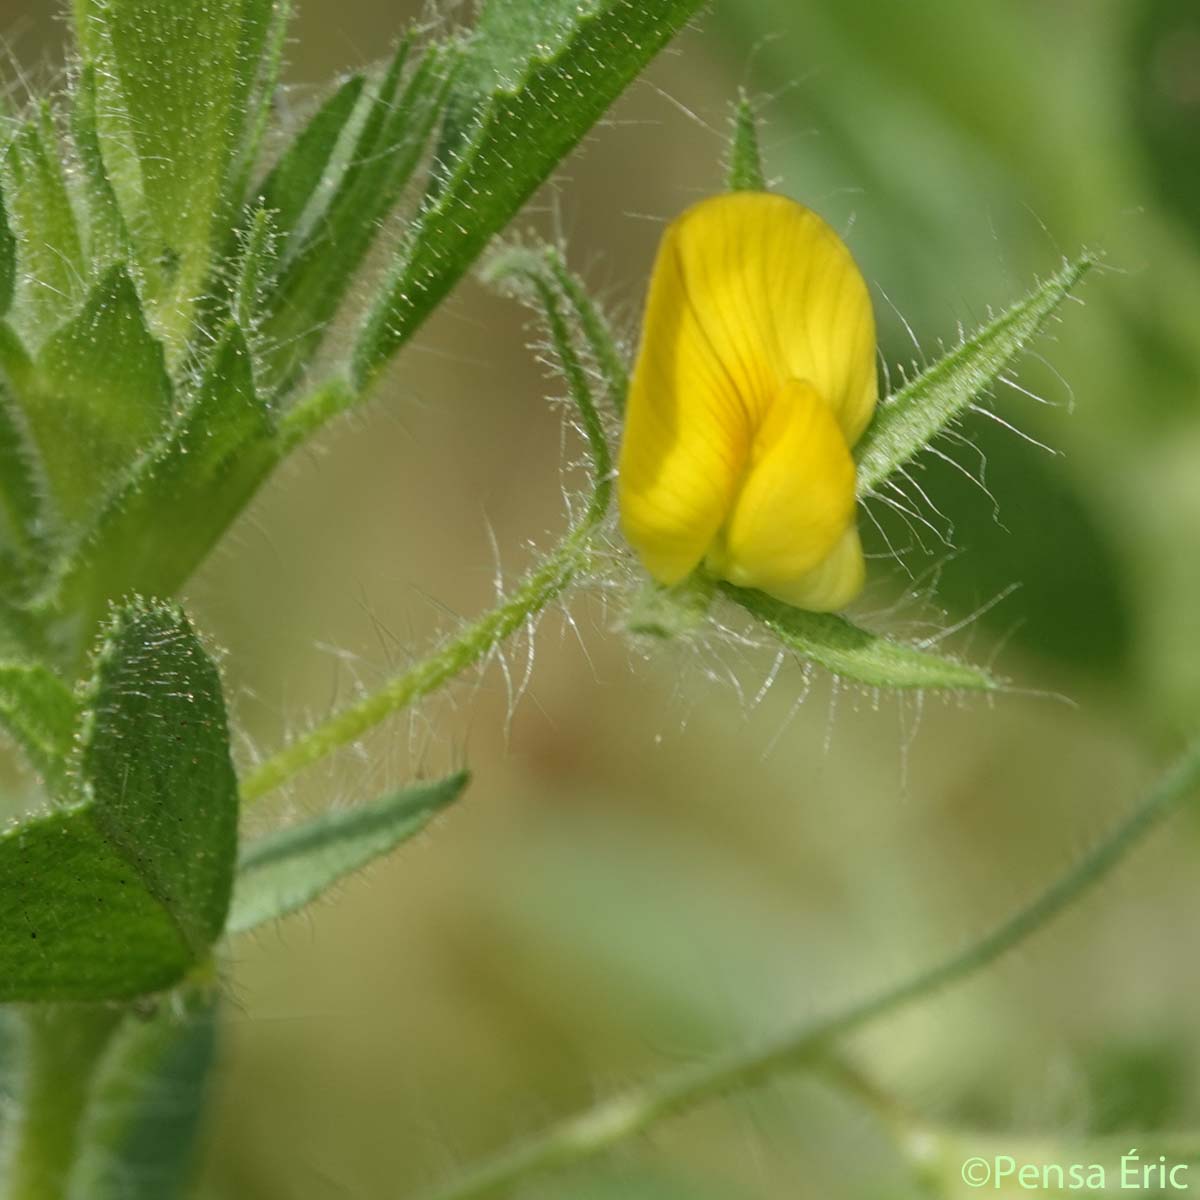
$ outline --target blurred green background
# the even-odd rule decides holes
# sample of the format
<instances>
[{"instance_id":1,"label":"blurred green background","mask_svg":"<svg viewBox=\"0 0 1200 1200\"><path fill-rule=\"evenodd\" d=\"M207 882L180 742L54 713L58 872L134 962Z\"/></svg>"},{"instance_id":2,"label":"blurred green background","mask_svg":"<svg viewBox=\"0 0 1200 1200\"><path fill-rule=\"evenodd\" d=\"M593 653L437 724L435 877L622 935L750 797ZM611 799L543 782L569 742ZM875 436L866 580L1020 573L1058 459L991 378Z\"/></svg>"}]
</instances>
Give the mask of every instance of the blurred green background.
<instances>
[{"instance_id":1,"label":"blurred green background","mask_svg":"<svg viewBox=\"0 0 1200 1200\"><path fill-rule=\"evenodd\" d=\"M760 699L772 659L740 648L631 647L614 629L620 613L584 597L540 627L528 692L512 705L502 668L401 720L247 821L251 829L377 795L390 784L466 761L477 774L469 799L430 835L314 913L231 948L225 1042L202 1175L209 1200L332 1200L410 1195L514 1138L651 1073L834 1008L947 953L1055 875L1126 806L1200 722L1200 15L1192 0L723 0L636 84L519 224L568 237L574 262L633 331L662 223L719 184L728 102L740 84L762 98L769 172L846 234L875 290L885 358L894 378L1086 245L1108 256L994 407L1021 435L975 415L940 459L921 464L919 510L948 541L881 508L874 548L899 547L904 569L881 556L862 610L900 631L955 625L1017 583L1021 585L948 643L1010 676L1014 691L992 703L874 698L785 667ZM221 647L245 761L388 672L492 597L498 563L510 578L563 525L561 428L522 313L468 281L402 358L377 403L279 475L189 590L188 605ZM988 975L854 1041L852 1060L939 1139L985 1137L1006 1152L1065 1161L1093 1135L1200 1127L1197 821L1184 817L1154 839L1099 895ZM596 1167L549 1180L529 1196L713 1200L923 1196L906 1139L826 1080L781 1081L662 1128ZM374 60L419 5L374 0L300 0L286 105L302 108L333 73ZM3 0L9 59L36 80L61 65L63 27L45 0ZM525 645L512 650L514 684L526 671Z\"/></svg>"}]
</instances>

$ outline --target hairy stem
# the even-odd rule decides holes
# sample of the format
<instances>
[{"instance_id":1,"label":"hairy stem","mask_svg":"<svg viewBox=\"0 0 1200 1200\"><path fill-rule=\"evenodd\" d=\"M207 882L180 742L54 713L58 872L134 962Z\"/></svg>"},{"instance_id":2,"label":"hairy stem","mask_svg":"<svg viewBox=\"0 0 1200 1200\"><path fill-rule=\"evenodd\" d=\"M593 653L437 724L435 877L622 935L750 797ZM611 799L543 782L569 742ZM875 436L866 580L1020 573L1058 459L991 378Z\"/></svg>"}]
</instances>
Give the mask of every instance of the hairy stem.
<instances>
[{"instance_id":1,"label":"hairy stem","mask_svg":"<svg viewBox=\"0 0 1200 1200\"><path fill-rule=\"evenodd\" d=\"M21 1013L19 1047L21 1059L19 1103L12 1108L11 1123L5 1134L0 1179L4 1200L63 1200L67 1195L70 1173L78 1154L80 1133L96 1065L122 1016L118 1008L69 1006L31 1008Z\"/></svg>"},{"instance_id":2,"label":"hairy stem","mask_svg":"<svg viewBox=\"0 0 1200 1200\"><path fill-rule=\"evenodd\" d=\"M822 1060L837 1041L871 1023L976 973L1031 937L1102 881L1151 830L1200 787L1200 742L1111 833L1035 899L967 948L905 981L833 1016L656 1079L561 1123L438 1192L430 1200L473 1200L494 1196L531 1177L586 1160L670 1117L717 1097L750 1088L775 1075L807 1067Z\"/></svg>"},{"instance_id":3,"label":"hairy stem","mask_svg":"<svg viewBox=\"0 0 1200 1200\"><path fill-rule=\"evenodd\" d=\"M442 644L432 654L372 694L320 724L261 764L242 784L242 803L252 802L331 753L359 739L371 728L485 660L491 652L562 595L591 561L590 544L606 516L613 492L613 461L600 416L590 392L587 375L561 311L558 296L539 279L534 281L542 313L572 400L576 408L592 462L593 484L588 506L581 520L504 601ZM281 429L281 437L288 446L302 440L330 405L338 405L348 382L334 380L289 415Z\"/></svg>"},{"instance_id":4,"label":"hairy stem","mask_svg":"<svg viewBox=\"0 0 1200 1200\"><path fill-rule=\"evenodd\" d=\"M442 644L432 655L389 682L384 688L329 718L264 762L245 779L242 788L242 803L250 803L341 747L352 744L378 723L431 693L484 660L497 647L560 596L589 561L588 544L595 526L587 522L575 528L528 576L509 598Z\"/></svg>"},{"instance_id":5,"label":"hairy stem","mask_svg":"<svg viewBox=\"0 0 1200 1200\"><path fill-rule=\"evenodd\" d=\"M348 379L336 377L322 384L285 412L280 419L277 436L279 459L283 459L326 424L331 417L345 410L362 398Z\"/></svg>"}]
</instances>

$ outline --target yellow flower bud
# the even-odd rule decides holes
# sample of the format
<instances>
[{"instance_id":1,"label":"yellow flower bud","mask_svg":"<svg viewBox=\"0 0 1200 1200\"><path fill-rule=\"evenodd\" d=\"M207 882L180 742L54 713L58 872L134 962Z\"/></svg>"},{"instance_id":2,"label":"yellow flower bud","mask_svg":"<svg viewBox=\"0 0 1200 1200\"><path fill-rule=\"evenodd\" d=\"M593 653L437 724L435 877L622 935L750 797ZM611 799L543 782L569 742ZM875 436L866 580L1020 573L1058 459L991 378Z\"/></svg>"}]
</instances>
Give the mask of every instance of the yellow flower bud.
<instances>
[{"instance_id":1,"label":"yellow flower bud","mask_svg":"<svg viewBox=\"0 0 1200 1200\"><path fill-rule=\"evenodd\" d=\"M651 280L642 343L631 383L620 463L619 492L623 531L653 578L665 585L677 584L699 566L740 586L757 588L793 605L815 611L840 610L859 593L865 575L855 516L855 467L850 451L869 423L877 401L875 326L867 287L845 244L819 216L789 199L768 193L738 192L703 200L679 217L664 234Z\"/></svg>"}]
</instances>

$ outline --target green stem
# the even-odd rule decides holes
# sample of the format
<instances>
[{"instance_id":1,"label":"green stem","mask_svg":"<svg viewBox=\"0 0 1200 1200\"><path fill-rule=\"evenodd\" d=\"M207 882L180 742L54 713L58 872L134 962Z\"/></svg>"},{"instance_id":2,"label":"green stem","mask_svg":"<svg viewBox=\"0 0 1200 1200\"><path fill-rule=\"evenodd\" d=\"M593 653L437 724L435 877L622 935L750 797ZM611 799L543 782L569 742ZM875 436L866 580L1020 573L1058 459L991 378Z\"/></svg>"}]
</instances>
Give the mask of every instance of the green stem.
<instances>
[{"instance_id":1,"label":"green stem","mask_svg":"<svg viewBox=\"0 0 1200 1200\"><path fill-rule=\"evenodd\" d=\"M613 464L601 418L593 401L585 372L553 291L539 279L535 281L547 325L569 390L579 414L592 461L593 489L584 517L506 600L442 644L432 655L389 682L384 688L326 720L261 764L242 784L242 802L248 804L338 749L356 741L377 724L433 692L487 658L491 652L564 593L591 561L590 542L606 516L613 492ZM286 418L280 432L285 444L295 444L323 421L325 412L337 404L348 383L335 380L316 392Z\"/></svg>"},{"instance_id":2,"label":"green stem","mask_svg":"<svg viewBox=\"0 0 1200 1200\"><path fill-rule=\"evenodd\" d=\"M561 595L589 561L588 544L595 526L589 521L575 528L529 575L509 598L447 641L429 657L389 682L385 687L320 724L264 762L243 782L242 803L250 803L337 749L353 743L380 722L426 696L485 659L498 646Z\"/></svg>"},{"instance_id":3,"label":"green stem","mask_svg":"<svg viewBox=\"0 0 1200 1200\"><path fill-rule=\"evenodd\" d=\"M1042 894L972 945L896 986L828 1018L662 1077L561 1123L435 1194L435 1200L474 1200L495 1195L534 1176L586 1160L666 1119L720 1096L750 1088L777 1074L810 1066L824 1058L834 1043L871 1023L976 973L1031 937L1104 879L1145 836L1200 786L1200 746L1199 742L1121 824Z\"/></svg>"},{"instance_id":4,"label":"green stem","mask_svg":"<svg viewBox=\"0 0 1200 1200\"><path fill-rule=\"evenodd\" d=\"M21 1086L5 1138L3 1169L3 1200L61 1200L66 1197L70 1173L77 1157L79 1136L97 1064L123 1014L116 1008L71 1006L30 1008L21 1014L20 1050L22 1057Z\"/></svg>"},{"instance_id":5,"label":"green stem","mask_svg":"<svg viewBox=\"0 0 1200 1200\"><path fill-rule=\"evenodd\" d=\"M322 384L284 413L280 419L277 436L279 459L283 459L326 424L332 417L352 406L361 397L349 380L341 377L336 377Z\"/></svg>"}]
</instances>

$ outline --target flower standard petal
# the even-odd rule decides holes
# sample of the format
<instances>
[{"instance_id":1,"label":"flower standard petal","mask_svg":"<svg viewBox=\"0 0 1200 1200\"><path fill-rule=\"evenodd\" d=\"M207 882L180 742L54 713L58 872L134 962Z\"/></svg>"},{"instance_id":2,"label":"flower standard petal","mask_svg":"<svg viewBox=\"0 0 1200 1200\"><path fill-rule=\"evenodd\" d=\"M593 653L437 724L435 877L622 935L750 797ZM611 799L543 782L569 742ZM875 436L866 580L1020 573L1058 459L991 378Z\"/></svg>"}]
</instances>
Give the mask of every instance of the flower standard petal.
<instances>
[{"instance_id":1,"label":"flower standard petal","mask_svg":"<svg viewBox=\"0 0 1200 1200\"><path fill-rule=\"evenodd\" d=\"M674 585L698 566L726 518L741 472L752 432L738 388L706 336L686 291L678 246L678 226L670 228L662 241L652 277L641 347L630 386L618 481L622 527L650 574L661 583Z\"/></svg>"}]
</instances>

